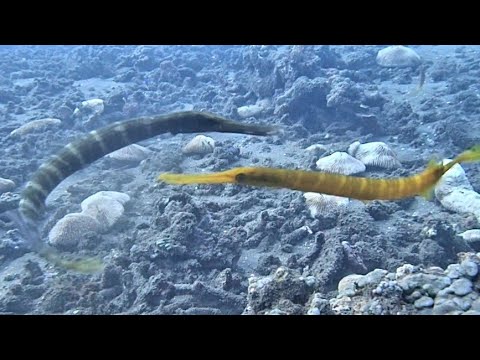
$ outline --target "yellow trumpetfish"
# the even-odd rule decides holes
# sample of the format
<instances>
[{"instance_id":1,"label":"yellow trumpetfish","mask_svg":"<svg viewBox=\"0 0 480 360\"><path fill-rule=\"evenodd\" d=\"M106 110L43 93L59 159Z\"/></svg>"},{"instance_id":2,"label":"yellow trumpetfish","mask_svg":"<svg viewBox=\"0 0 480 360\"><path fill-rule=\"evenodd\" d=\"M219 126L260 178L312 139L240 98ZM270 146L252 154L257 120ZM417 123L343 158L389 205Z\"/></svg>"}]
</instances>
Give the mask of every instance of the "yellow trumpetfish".
<instances>
[{"instance_id":1,"label":"yellow trumpetfish","mask_svg":"<svg viewBox=\"0 0 480 360\"><path fill-rule=\"evenodd\" d=\"M307 192L314 192L363 200L389 200L400 199L420 195L428 196L431 191L443 175L453 166L459 163L480 161L480 144L460 154L452 161L445 165L431 161L428 166L423 172L409 177L381 179L350 176L323 172L257 167L241 167L221 172L204 174L179 174L167 173L159 175L158 180L171 184L208 184L229 183L280 188L285 188Z\"/></svg>"}]
</instances>

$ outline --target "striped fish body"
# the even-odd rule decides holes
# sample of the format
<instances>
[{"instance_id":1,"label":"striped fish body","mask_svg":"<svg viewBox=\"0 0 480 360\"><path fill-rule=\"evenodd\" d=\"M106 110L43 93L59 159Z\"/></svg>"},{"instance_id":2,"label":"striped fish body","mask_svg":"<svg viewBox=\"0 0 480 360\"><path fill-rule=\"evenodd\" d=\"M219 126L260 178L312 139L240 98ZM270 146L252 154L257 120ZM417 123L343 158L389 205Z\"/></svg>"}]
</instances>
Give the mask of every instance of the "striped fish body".
<instances>
[{"instance_id":1,"label":"striped fish body","mask_svg":"<svg viewBox=\"0 0 480 360\"><path fill-rule=\"evenodd\" d=\"M26 186L21 196L20 205L20 211L27 219L36 219L43 213L47 196L61 182L70 175L107 154L124 147L143 140L165 133L225 132L256 135L263 136L276 133L276 129L272 127L252 124L242 124L229 120L217 115L203 112L188 111L159 116L138 118L120 122L116 122L101 129L92 131L79 139L68 144L51 158L40 166Z\"/></svg>"}]
</instances>

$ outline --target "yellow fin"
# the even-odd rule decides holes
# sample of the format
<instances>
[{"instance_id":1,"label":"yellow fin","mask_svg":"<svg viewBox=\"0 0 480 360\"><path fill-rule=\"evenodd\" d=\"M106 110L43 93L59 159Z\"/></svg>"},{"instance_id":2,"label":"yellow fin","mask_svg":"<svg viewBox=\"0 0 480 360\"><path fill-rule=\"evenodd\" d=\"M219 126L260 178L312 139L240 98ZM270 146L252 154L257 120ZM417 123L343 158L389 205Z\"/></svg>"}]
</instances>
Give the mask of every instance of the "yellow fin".
<instances>
[{"instance_id":1,"label":"yellow fin","mask_svg":"<svg viewBox=\"0 0 480 360\"><path fill-rule=\"evenodd\" d=\"M440 162L439 163L438 157L434 156L436 157L434 157L428 162L427 167L427 168L431 168L439 166Z\"/></svg>"},{"instance_id":2,"label":"yellow fin","mask_svg":"<svg viewBox=\"0 0 480 360\"><path fill-rule=\"evenodd\" d=\"M88 274L98 273L104 269L104 265L101 259L94 257L89 257L78 259L65 259L58 253L50 248L40 253L46 260L62 268L74 271L81 273Z\"/></svg>"},{"instance_id":3,"label":"yellow fin","mask_svg":"<svg viewBox=\"0 0 480 360\"><path fill-rule=\"evenodd\" d=\"M433 199L434 191L435 186L433 186L420 193L419 195L423 197L425 200L430 201ZM435 168L439 166L440 166L440 164L436 157L435 157L431 159L427 165L427 169Z\"/></svg>"},{"instance_id":4,"label":"yellow fin","mask_svg":"<svg viewBox=\"0 0 480 360\"><path fill-rule=\"evenodd\" d=\"M103 271L104 267L102 260L92 257L93 258L88 258L77 260L64 260L58 263L58 265L62 266L67 269L75 271L80 273L89 274L99 273L99 272Z\"/></svg>"},{"instance_id":5,"label":"yellow fin","mask_svg":"<svg viewBox=\"0 0 480 360\"><path fill-rule=\"evenodd\" d=\"M480 144L478 144L467 150L465 151L459 155L454 160L454 162L458 163L469 162L475 162L480 161Z\"/></svg>"},{"instance_id":6,"label":"yellow fin","mask_svg":"<svg viewBox=\"0 0 480 360\"><path fill-rule=\"evenodd\" d=\"M431 187L420 194L425 200L430 201L433 199L434 191L434 187Z\"/></svg>"}]
</instances>

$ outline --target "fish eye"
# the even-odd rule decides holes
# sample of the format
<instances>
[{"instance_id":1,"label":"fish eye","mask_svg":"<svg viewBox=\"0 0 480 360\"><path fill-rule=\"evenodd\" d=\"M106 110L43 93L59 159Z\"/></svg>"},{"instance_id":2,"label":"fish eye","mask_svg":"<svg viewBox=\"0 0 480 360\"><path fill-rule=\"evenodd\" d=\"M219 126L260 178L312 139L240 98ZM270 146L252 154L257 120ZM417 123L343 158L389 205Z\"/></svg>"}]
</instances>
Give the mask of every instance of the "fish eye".
<instances>
[{"instance_id":1,"label":"fish eye","mask_svg":"<svg viewBox=\"0 0 480 360\"><path fill-rule=\"evenodd\" d=\"M235 176L235 178L236 182L240 182L240 183L245 181L246 179L246 174L242 173L240 173Z\"/></svg>"}]
</instances>

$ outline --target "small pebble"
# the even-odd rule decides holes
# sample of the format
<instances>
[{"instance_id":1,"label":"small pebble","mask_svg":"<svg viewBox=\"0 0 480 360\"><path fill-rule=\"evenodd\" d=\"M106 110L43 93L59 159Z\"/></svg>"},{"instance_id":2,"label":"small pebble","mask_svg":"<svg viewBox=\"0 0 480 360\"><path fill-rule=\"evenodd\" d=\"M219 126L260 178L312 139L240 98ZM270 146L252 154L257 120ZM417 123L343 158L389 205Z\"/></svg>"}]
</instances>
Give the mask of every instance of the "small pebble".
<instances>
[{"instance_id":1,"label":"small pebble","mask_svg":"<svg viewBox=\"0 0 480 360\"><path fill-rule=\"evenodd\" d=\"M314 286L316 282L316 278L313 276L308 276L304 278L304 280L307 286L312 287Z\"/></svg>"},{"instance_id":2,"label":"small pebble","mask_svg":"<svg viewBox=\"0 0 480 360\"><path fill-rule=\"evenodd\" d=\"M265 314L268 315L287 315L287 313L286 312L281 310L277 308L275 308L271 310L266 312Z\"/></svg>"},{"instance_id":3,"label":"small pebble","mask_svg":"<svg viewBox=\"0 0 480 360\"><path fill-rule=\"evenodd\" d=\"M478 273L478 266L474 261L468 260L464 260L460 265L466 275L471 278L475 277Z\"/></svg>"},{"instance_id":4,"label":"small pebble","mask_svg":"<svg viewBox=\"0 0 480 360\"><path fill-rule=\"evenodd\" d=\"M432 308L424 308L420 310L419 310L417 314L420 315L432 315Z\"/></svg>"},{"instance_id":5,"label":"small pebble","mask_svg":"<svg viewBox=\"0 0 480 360\"><path fill-rule=\"evenodd\" d=\"M450 293L452 292L449 287L444 289L443 289L439 291L436 295L436 299L447 298Z\"/></svg>"},{"instance_id":6,"label":"small pebble","mask_svg":"<svg viewBox=\"0 0 480 360\"><path fill-rule=\"evenodd\" d=\"M463 311L466 311L470 309L471 307L471 303L468 299L456 297L453 300L453 302L457 304Z\"/></svg>"},{"instance_id":7,"label":"small pebble","mask_svg":"<svg viewBox=\"0 0 480 360\"><path fill-rule=\"evenodd\" d=\"M463 278L453 281L453 282L449 287L450 291L459 296L463 296L470 293L472 290L472 284L470 280Z\"/></svg>"},{"instance_id":8,"label":"small pebble","mask_svg":"<svg viewBox=\"0 0 480 360\"><path fill-rule=\"evenodd\" d=\"M461 309L456 303L451 300L445 300L440 303L436 303L433 309L433 314L436 315L444 315L448 314L461 313Z\"/></svg>"},{"instance_id":9,"label":"small pebble","mask_svg":"<svg viewBox=\"0 0 480 360\"><path fill-rule=\"evenodd\" d=\"M320 310L317 308L312 308L308 310L307 315L320 315Z\"/></svg>"},{"instance_id":10,"label":"small pebble","mask_svg":"<svg viewBox=\"0 0 480 360\"><path fill-rule=\"evenodd\" d=\"M452 279L457 279L463 277L465 274L464 269L458 264L450 264L445 271L445 275Z\"/></svg>"},{"instance_id":11,"label":"small pebble","mask_svg":"<svg viewBox=\"0 0 480 360\"><path fill-rule=\"evenodd\" d=\"M422 293L419 291L415 290L411 295L411 298L416 300L421 298L422 297Z\"/></svg>"},{"instance_id":12,"label":"small pebble","mask_svg":"<svg viewBox=\"0 0 480 360\"><path fill-rule=\"evenodd\" d=\"M471 308L471 310L478 311L480 312L480 298L478 298L472 303Z\"/></svg>"},{"instance_id":13,"label":"small pebble","mask_svg":"<svg viewBox=\"0 0 480 360\"><path fill-rule=\"evenodd\" d=\"M414 302L414 306L418 309L432 307L434 304L434 302L432 298L425 296L422 297L418 299Z\"/></svg>"}]
</instances>

